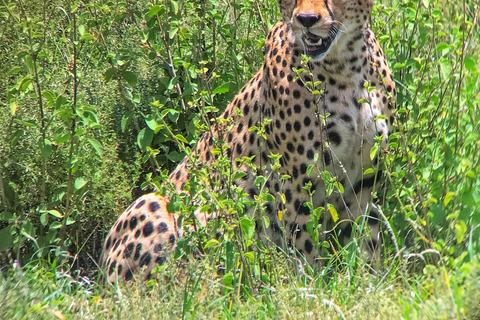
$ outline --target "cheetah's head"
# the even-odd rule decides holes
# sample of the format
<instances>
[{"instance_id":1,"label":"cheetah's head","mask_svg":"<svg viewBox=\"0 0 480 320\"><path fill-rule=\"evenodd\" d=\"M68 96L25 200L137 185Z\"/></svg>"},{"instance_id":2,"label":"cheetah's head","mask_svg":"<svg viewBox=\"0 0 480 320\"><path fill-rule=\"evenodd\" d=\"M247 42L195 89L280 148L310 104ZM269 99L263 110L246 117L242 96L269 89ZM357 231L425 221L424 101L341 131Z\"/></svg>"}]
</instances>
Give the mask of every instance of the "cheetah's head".
<instances>
[{"instance_id":1,"label":"cheetah's head","mask_svg":"<svg viewBox=\"0 0 480 320\"><path fill-rule=\"evenodd\" d=\"M283 20L291 25L295 36L295 39L303 44L306 55L310 56L313 61L319 61L326 57L330 51L338 42L341 36L344 37L349 35L353 36L359 33L354 32L365 27L369 18L373 4L373 0L278 0Z\"/></svg>"}]
</instances>

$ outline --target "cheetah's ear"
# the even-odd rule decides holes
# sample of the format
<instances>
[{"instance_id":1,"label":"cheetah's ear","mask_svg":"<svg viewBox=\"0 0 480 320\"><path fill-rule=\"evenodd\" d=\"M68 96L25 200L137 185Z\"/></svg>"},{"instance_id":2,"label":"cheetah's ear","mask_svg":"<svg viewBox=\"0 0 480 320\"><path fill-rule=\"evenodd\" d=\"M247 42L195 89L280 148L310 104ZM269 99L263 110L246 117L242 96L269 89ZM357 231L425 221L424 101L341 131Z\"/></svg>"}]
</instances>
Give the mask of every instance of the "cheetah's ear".
<instances>
[{"instance_id":1,"label":"cheetah's ear","mask_svg":"<svg viewBox=\"0 0 480 320\"><path fill-rule=\"evenodd\" d=\"M278 0L279 7L283 21L285 22L289 22L290 21L296 4L296 0Z\"/></svg>"}]
</instances>

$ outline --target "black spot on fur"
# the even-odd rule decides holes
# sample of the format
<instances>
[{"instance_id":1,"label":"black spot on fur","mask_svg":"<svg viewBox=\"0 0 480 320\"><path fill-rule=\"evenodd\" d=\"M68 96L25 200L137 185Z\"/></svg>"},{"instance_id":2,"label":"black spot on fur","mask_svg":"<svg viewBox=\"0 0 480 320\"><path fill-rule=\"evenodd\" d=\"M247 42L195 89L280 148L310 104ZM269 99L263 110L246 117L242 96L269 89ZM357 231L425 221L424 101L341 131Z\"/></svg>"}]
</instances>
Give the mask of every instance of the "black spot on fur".
<instances>
[{"instance_id":1,"label":"black spot on fur","mask_svg":"<svg viewBox=\"0 0 480 320\"><path fill-rule=\"evenodd\" d=\"M352 233L352 225L349 223L348 222L344 228L342 228L342 233L344 237L345 240L350 238Z\"/></svg>"},{"instance_id":2,"label":"black spot on fur","mask_svg":"<svg viewBox=\"0 0 480 320\"><path fill-rule=\"evenodd\" d=\"M117 239L114 244L113 248L111 249L114 251L118 248L121 243L121 239Z\"/></svg>"},{"instance_id":3,"label":"black spot on fur","mask_svg":"<svg viewBox=\"0 0 480 320\"><path fill-rule=\"evenodd\" d=\"M329 131L328 134L328 138L329 142L334 143L332 144L340 145L341 143L341 138L339 134L337 132L333 131Z\"/></svg>"},{"instance_id":4,"label":"black spot on fur","mask_svg":"<svg viewBox=\"0 0 480 320\"><path fill-rule=\"evenodd\" d=\"M125 280L128 281L132 279L133 279L133 273L131 269L130 269L126 272L125 276Z\"/></svg>"},{"instance_id":5,"label":"black spot on fur","mask_svg":"<svg viewBox=\"0 0 480 320\"><path fill-rule=\"evenodd\" d=\"M307 157L309 160L313 160L314 158L314 154L315 154L313 150L311 149L310 148L307 152Z\"/></svg>"},{"instance_id":6,"label":"black spot on fur","mask_svg":"<svg viewBox=\"0 0 480 320\"><path fill-rule=\"evenodd\" d=\"M298 214L301 215L310 215L310 209L302 203L298 208L297 211L298 209Z\"/></svg>"},{"instance_id":7,"label":"black spot on fur","mask_svg":"<svg viewBox=\"0 0 480 320\"><path fill-rule=\"evenodd\" d=\"M149 208L150 212L156 212L159 208L160 210L160 204L158 202L154 201L153 201L149 204Z\"/></svg>"},{"instance_id":8,"label":"black spot on fur","mask_svg":"<svg viewBox=\"0 0 480 320\"><path fill-rule=\"evenodd\" d=\"M168 231L168 226L165 222L161 222L157 227L158 232L161 233Z\"/></svg>"},{"instance_id":9,"label":"black spot on fur","mask_svg":"<svg viewBox=\"0 0 480 320\"><path fill-rule=\"evenodd\" d=\"M301 128L301 125L299 121L295 121L294 124L294 128L296 132L299 132Z\"/></svg>"},{"instance_id":10,"label":"black spot on fur","mask_svg":"<svg viewBox=\"0 0 480 320\"><path fill-rule=\"evenodd\" d=\"M331 156L329 151L328 150L324 150L323 155L324 160L324 164L328 166L329 164L330 166L331 160Z\"/></svg>"},{"instance_id":11,"label":"black spot on fur","mask_svg":"<svg viewBox=\"0 0 480 320\"><path fill-rule=\"evenodd\" d=\"M142 243L138 243L136 246L134 256L134 260L138 260L140 257L142 249Z\"/></svg>"},{"instance_id":12,"label":"black spot on fur","mask_svg":"<svg viewBox=\"0 0 480 320\"><path fill-rule=\"evenodd\" d=\"M286 200L288 203L292 201L292 193L290 189L286 189L285 192L285 196Z\"/></svg>"},{"instance_id":13,"label":"black spot on fur","mask_svg":"<svg viewBox=\"0 0 480 320\"><path fill-rule=\"evenodd\" d=\"M378 213L373 210L370 210L369 215L368 224L372 226L380 224L379 223L379 217Z\"/></svg>"},{"instance_id":14,"label":"black spot on fur","mask_svg":"<svg viewBox=\"0 0 480 320\"><path fill-rule=\"evenodd\" d=\"M378 172L370 177L369 177L357 182L354 186L354 191L355 193L359 193L362 189L363 188L368 188L373 187L377 180L382 174L382 172L380 169Z\"/></svg>"},{"instance_id":15,"label":"black spot on fur","mask_svg":"<svg viewBox=\"0 0 480 320\"><path fill-rule=\"evenodd\" d=\"M130 258L134 250L135 245L134 242L130 242L127 246L124 253L124 258Z\"/></svg>"},{"instance_id":16,"label":"black spot on fur","mask_svg":"<svg viewBox=\"0 0 480 320\"><path fill-rule=\"evenodd\" d=\"M109 249L111 245L111 236L109 236L106 242L105 246L105 250L109 250Z\"/></svg>"},{"instance_id":17,"label":"black spot on fur","mask_svg":"<svg viewBox=\"0 0 480 320\"><path fill-rule=\"evenodd\" d=\"M146 223L143 228L143 235L146 237L150 236L153 233L154 227L153 223L150 221Z\"/></svg>"},{"instance_id":18,"label":"black spot on fur","mask_svg":"<svg viewBox=\"0 0 480 320\"><path fill-rule=\"evenodd\" d=\"M132 217L130 221L130 229L132 230L136 228L138 223L138 221L137 217Z\"/></svg>"},{"instance_id":19,"label":"black spot on fur","mask_svg":"<svg viewBox=\"0 0 480 320\"><path fill-rule=\"evenodd\" d=\"M117 262L115 261L114 261L110 264L109 271L109 275L112 275L114 273Z\"/></svg>"},{"instance_id":20,"label":"black spot on fur","mask_svg":"<svg viewBox=\"0 0 480 320\"><path fill-rule=\"evenodd\" d=\"M372 252L375 251L378 245L377 241L373 239L369 239L365 241L365 242L367 246Z\"/></svg>"},{"instance_id":21,"label":"black spot on fur","mask_svg":"<svg viewBox=\"0 0 480 320\"><path fill-rule=\"evenodd\" d=\"M146 202L146 200L144 199L140 201L135 207L135 209L138 209L142 207Z\"/></svg>"},{"instance_id":22,"label":"black spot on fur","mask_svg":"<svg viewBox=\"0 0 480 320\"><path fill-rule=\"evenodd\" d=\"M147 266L151 263L151 258L152 260L151 254L148 252L147 252L143 254L140 260L140 267Z\"/></svg>"},{"instance_id":23,"label":"black spot on fur","mask_svg":"<svg viewBox=\"0 0 480 320\"><path fill-rule=\"evenodd\" d=\"M313 244L312 244L311 240L307 239L305 242L305 249L308 254L310 254L311 253L313 248Z\"/></svg>"},{"instance_id":24,"label":"black spot on fur","mask_svg":"<svg viewBox=\"0 0 480 320\"><path fill-rule=\"evenodd\" d=\"M159 256L155 259L155 263L159 265L163 265L165 262L165 258L161 256Z\"/></svg>"},{"instance_id":25,"label":"black spot on fur","mask_svg":"<svg viewBox=\"0 0 480 320\"><path fill-rule=\"evenodd\" d=\"M157 243L156 245L155 243L154 249L154 253L157 253L163 250L163 245L161 243Z\"/></svg>"}]
</instances>

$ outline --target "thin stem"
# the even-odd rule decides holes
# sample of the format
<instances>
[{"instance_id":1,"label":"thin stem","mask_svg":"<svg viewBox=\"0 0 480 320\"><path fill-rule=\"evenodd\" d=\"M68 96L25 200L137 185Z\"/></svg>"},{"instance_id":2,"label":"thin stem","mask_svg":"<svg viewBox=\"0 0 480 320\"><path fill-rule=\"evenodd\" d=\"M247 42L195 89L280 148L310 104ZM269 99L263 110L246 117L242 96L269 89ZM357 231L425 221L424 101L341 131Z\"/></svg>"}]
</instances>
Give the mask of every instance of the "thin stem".
<instances>
[{"instance_id":1,"label":"thin stem","mask_svg":"<svg viewBox=\"0 0 480 320\"><path fill-rule=\"evenodd\" d=\"M71 204L71 198L73 191L73 168L72 164L75 136L76 122L75 120L77 97L77 50L76 27L76 9L73 13L73 79L73 101L71 106L72 110L72 119L70 133L69 159L69 163L67 185L67 189L65 211L64 217L63 217L60 241L59 245L61 246L64 242L66 235L66 229L67 221L69 217L70 208Z\"/></svg>"},{"instance_id":2,"label":"thin stem","mask_svg":"<svg viewBox=\"0 0 480 320\"><path fill-rule=\"evenodd\" d=\"M42 92L38 73L37 60L37 53L33 49L31 30L30 25L28 28L29 45L30 47L30 52L33 62L34 75L35 81L34 80L37 95L39 111L40 123L40 130L42 139L41 144L42 148L46 147L45 146L46 134L44 110L43 105ZM46 195L46 160L42 155L42 169L40 186L40 190L41 204L44 204Z\"/></svg>"}]
</instances>

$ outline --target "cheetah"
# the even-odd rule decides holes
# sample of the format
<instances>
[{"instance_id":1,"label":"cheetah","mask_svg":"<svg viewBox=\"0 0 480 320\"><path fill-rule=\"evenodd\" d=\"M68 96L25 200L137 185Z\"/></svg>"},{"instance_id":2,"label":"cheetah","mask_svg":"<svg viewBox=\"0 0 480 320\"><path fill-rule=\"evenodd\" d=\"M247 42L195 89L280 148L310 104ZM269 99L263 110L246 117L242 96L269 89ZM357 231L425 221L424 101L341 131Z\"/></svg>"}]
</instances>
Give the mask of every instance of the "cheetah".
<instances>
[{"instance_id":1,"label":"cheetah","mask_svg":"<svg viewBox=\"0 0 480 320\"><path fill-rule=\"evenodd\" d=\"M369 231L362 243L363 250L368 253L368 260L373 269L377 267L380 257L381 234L380 211L372 202L372 192L381 174L377 163L382 151L371 157L371 149L380 144L379 150L385 150L394 121L396 88L383 52L375 36L368 26L374 0L278 0L281 19L269 32L265 42L263 66L226 108L221 118L233 120L218 123L200 139L195 150L197 161L209 167L219 156L212 151L219 142L235 169L245 174L234 183L243 188L253 202L260 191L254 182L259 172L234 159L250 157L257 168L263 168L262 176L273 171L272 154L280 155L280 166L265 185L275 200L266 204L264 213L270 220L268 227L259 223L256 229L257 236L266 243L272 243L281 248L291 247L312 266L320 260L319 250L307 229L307 224L311 219L311 209L304 204L309 201L316 207L333 206L339 219L324 211L319 222L323 224L336 220L339 232L348 240L352 233L352 224L364 222ZM151 193L138 198L119 218L107 236L102 253L108 281L130 280L143 268L148 276L153 268L164 263L180 238L191 229L178 223L179 215L167 210L168 197ZM170 179L178 192L182 191L189 178L193 163L186 157L171 174ZM328 192L327 184L318 172L326 172L343 186ZM196 213L197 225L205 225L208 218L202 213ZM263 126L263 134L249 128ZM308 170L312 165L319 170ZM308 184L310 191L303 187Z\"/></svg>"}]
</instances>

